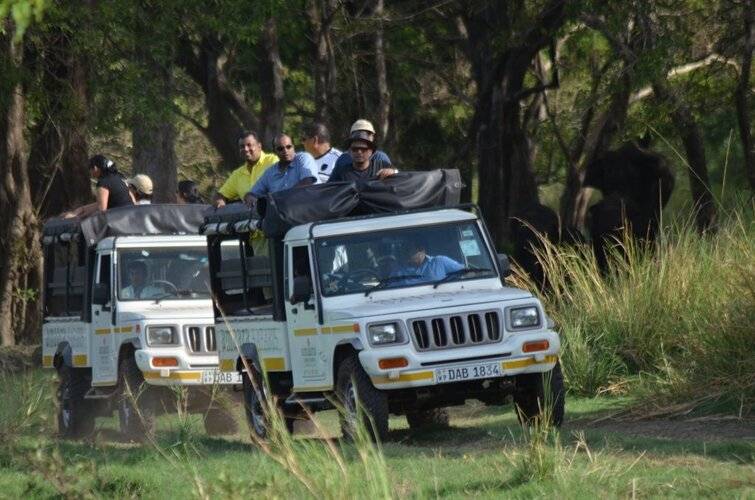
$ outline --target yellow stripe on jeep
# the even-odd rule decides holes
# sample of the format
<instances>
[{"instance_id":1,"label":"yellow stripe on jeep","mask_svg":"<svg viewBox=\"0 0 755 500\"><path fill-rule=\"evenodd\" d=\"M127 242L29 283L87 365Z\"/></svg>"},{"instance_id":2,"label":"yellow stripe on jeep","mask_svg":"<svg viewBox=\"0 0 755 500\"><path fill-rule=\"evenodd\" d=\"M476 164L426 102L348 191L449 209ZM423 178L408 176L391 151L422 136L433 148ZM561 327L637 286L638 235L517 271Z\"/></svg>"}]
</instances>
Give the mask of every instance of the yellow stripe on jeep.
<instances>
[{"instance_id":1,"label":"yellow stripe on jeep","mask_svg":"<svg viewBox=\"0 0 755 500\"><path fill-rule=\"evenodd\" d=\"M294 335L297 336L308 336L317 335L317 329L315 328L302 328L300 329L295 329L294 331Z\"/></svg>"},{"instance_id":2,"label":"yellow stripe on jeep","mask_svg":"<svg viewBox=\"0 0 755 500\"><path fill-rule=\"evenodd\" d=\"M162 377L159 371L144 371L143 375L145 379L154 379L152 380L167 379L187 381L195 380L197 381L201 379L202 373L200 372L187 372L171 371L168 377Z\"/></svg>"},{"instance_id":3,"label":"yellow stripe on jeep","mask_svg":"<svg viewBox=\"0 0 755 500\"><path fill-rule=\"evenodd\" d=\"M95 330L95 334L98 335L102 335L109 334L111 333L111 329L109 328L99 328Z\"/></svg>"},{"instance_id":4,"label":"yellow stripe on jeep","mask_svg":"<svg viewBox=\"0 0 755 500\"><path fill-rule=\"evenodd\" d=\"M383 376L377 376L371 377L372 384L382 384L404 382L433 379L433 371L421 371L423 372L402 373L396 378L390 378Z\"/></svg>"},{"instance_id":5,"label":"yellow stripe on jeep","mask_svg":"<svg viewBox=\"0 0 755 500\"><path fill-rule=\"evenodd\" d=\"M53 365L53 356L49 355L45 355L42 359L42 366L45 368L51 368Z\"/></svg>"},{"instance_id":6,"label":"yellow stripe on jeep","mask_svg":"<svg viewBox=\"0 0 755 500\"><path fill-rule=\"evenodd\" d=\"M338 326L334 326L330 327L326 326L322 328L322 334L340 334L355 333L354 329L354 325L340 325Z\"/></svg>"},{"instance_id":7,"label":"yellow stripe on jeep","mask_svg":"<svg viewBox=\"0 0 755 500\"><path fill-rule=\"evenodd\" d=\"M114 333L117 329L117 332L122 333L130 333L133 329L133 327L131 326L125 326L127 327L122 327L114 329Z\"/></svg>"},{"instance_id":8,"label":"yellow stripe on jeep","mask_svg":"<svg viewBox=\"0 0 755 500\"><path fill-rule=\"evenodd\" d=\"M523 368L531 365L538 364L555 363L558 358L554 355L545 356L545 358L541 361L536 361L535 358L526 358L510 361L506 361L502 362L502 367L504 370L509 369L514 369Z\"/></svg>"},{"instance_id":9,"label":"yellow stripe on jeep","mask_svg":"<svg viewBox=\"0 0 755 500\"><path fill-rule=\"evenodd\" d=\"M79 367L88 365L87 364L87 355L81 354L77 355L73 355L73 366L79 366Z\"/></svg>"},{"instance_id":10,"label":"yellow stripe on jeep","mask_svg":"<svg viewBox=\"0 0 755 500\"><path fill-rule=\"evenodd\" d=\"M263 369L266 371L285 371L285 361L283 357L271 357L269 358L263 358Z\"/></svg>"},{"instance_id":11,"label":"yellow stripe on jeep","mask_svg":"<svg viewBox=\"0 0 755 500\"><path fill-rule=\"evenodd\" d=\"M331 385L328 386L297 386L292 388L292 392L314 392L329 391L334 387Z\"/></svg>"},{"instance_id":12,"label":"yellow stripe on jeep","mask_svg":"<svg viewBox=\"0 0 755 500\"><path fill-rule=\"evenodd\" d=\"M226 372L231 372L236 371L235 369L236 365L235 364L235 360L231 359L222 359L224 360L220 360L219 367L221 371Z\"/></svg>"}]
</instances>

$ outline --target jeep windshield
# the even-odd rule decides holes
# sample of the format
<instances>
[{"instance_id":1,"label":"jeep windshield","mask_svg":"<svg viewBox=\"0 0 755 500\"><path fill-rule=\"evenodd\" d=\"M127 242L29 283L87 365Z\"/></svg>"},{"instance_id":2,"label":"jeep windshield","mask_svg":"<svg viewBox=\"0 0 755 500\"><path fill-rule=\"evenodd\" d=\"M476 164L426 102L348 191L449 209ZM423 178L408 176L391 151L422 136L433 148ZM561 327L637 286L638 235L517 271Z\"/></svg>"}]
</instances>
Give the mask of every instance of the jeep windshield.
<instances>
[{"instance_id":1,"label":"jeep windshield","mask_svg":"<svg viewBox=\"0 0 755 500\"><path fill-rule=\"evenodd\" d=\"M159 301L164 299L173 300L208 299L210 296L207 247L190 247L146 248L120 249L118 255L118 297L120 301L152 300Z\"/></svg>"},{"instance_id":2,"label":"jeep windshield","mask_svg":"<svg viewBox=\"0 0 755 500\"><path fill-rule=\"evenodd\" d=\"M492 257L475 221L461 221L451 223L321 238L316 240L316 250L319 268L321 292L326 297L357 293L368 295L375 291L449 282L497 277Z\"/></svg>"}]
</instances>

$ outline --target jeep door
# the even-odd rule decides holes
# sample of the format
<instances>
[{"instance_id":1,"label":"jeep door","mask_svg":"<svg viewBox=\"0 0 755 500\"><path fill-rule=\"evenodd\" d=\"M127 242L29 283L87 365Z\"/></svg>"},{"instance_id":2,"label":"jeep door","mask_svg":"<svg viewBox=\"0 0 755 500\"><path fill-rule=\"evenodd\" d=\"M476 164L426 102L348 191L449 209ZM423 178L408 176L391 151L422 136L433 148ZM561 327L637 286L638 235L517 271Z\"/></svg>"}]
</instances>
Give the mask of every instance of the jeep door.
<instances>
[{"instance_id":1,"label":"jeep door","mask_svg":"<svg viewBox=\"0 0 755 500\"><path fill-rule=\"evenodd\" d=\"M313 391L330 389L332 382L329 370L331 354L323 350L322 337L319 333L317 302L315 296L310 249L306 241L289 244L286 248L287 255L286 266L286 316L291 349L290 357L295 391Z\"/></svg>"}]
</instances>

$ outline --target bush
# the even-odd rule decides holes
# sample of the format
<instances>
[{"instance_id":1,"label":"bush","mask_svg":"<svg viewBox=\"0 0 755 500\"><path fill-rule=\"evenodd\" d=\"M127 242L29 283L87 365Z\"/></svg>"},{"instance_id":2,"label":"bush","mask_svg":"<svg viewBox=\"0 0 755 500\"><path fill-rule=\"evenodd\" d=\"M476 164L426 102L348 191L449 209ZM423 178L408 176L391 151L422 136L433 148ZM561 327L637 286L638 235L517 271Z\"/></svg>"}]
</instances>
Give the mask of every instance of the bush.
<instances>
[{"instance_id":1,"label":"bush","mask_svg":"<svg viewBox=\"0 0 755 500\"><path fill-rule=\"evenodd\" d=\"M755 405L755 289L755 226L749 211L733 212L721 225L717 233L699 236L691 222L680 223L664 232L651 253L634 240L623 244L624 255L614 252L608 273L602 277L588 247L556 248L548 245L539 256L553 288L543 299L546 309L559 326L564 341L563 366L570 392L591 395L606 391L625 392L646 396L658 406L685 403L684 411L705 406L741 414L752 414Z\"/></svg>"}]
</instances>

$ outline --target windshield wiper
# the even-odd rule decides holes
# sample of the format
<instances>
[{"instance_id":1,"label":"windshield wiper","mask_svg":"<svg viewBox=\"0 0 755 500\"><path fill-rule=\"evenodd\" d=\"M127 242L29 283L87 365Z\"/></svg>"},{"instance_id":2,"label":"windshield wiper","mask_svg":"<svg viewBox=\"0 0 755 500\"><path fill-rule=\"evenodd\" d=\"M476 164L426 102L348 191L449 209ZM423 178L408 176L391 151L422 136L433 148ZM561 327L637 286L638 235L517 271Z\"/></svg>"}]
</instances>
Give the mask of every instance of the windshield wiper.
<instances>
[{"instance_id":1,"label":"windshield wiper","mask_svg":"<svg viewBox=\"0 0 755 500\"><path fill-rule=\"evenodd\" d=\"M379 283L373 287L365 291L365 297L374 291L378 290L383 289L390 283L404 279L421 278L422 275L414 274L412 275L403 275L389 276L381 279Z\"/></svg>"},{"instance_id":2,"label":"windshield wiper","mask_svg":"<svg viewBox=\"0 0 755 500\"><path fill-rule=\"evenodd\" d=\"M434 282L433 288L437 288L441 284L448 281L453 277L471 272L490 272L494 270L487 268L466 267L458 270L447 273L446 276Z\"/></svg>"}]
</instances>

